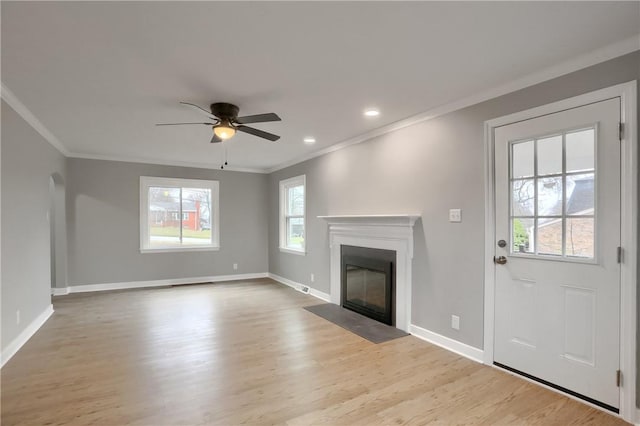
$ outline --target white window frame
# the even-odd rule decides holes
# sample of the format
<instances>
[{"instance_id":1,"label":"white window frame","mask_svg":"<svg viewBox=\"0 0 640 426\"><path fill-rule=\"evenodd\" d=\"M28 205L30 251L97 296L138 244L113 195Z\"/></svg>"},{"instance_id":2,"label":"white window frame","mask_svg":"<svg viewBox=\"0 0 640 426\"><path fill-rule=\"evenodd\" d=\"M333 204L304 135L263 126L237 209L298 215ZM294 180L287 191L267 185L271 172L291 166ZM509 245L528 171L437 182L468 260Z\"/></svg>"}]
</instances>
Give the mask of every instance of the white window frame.
<instances>
[{"instance_id":1,"label":"white window frame","mask_svg":"<svg viewBox=\"0 0 640 426\"><path fill-rule=\"evenodd\" d=\"M306 255L306 242L307 230L306 211L307 207L306 198L307 193L306 184L306 175L301 175L280 181L279 186L279 199L280 203L279 222L279 251L293 254L302 255ZM300 248L287 247L287 205L288 189L297 186L304 186L304 211L302 217L303 221L304 237L303 247L299 249Z\"/></svg>"},{"instance_id":2,"label":"white window frame","mask_svg":"<svg viewBox=\"0 0 640 426\"><path fill-rule=\"evenodd\" d=\"M218 251L220 247L219 208L219 182L210 180L171 178L140 176L140 253L147 253L177 252L194 251ZM149 187L196 188L211 189L211 201L212 205L210 222L211 226L212 237L211 244L205 245L178 247L173 246L161 247L151 247L149 243L149 225L150 221L148 203Z\"/></svg>"}]
</instances>

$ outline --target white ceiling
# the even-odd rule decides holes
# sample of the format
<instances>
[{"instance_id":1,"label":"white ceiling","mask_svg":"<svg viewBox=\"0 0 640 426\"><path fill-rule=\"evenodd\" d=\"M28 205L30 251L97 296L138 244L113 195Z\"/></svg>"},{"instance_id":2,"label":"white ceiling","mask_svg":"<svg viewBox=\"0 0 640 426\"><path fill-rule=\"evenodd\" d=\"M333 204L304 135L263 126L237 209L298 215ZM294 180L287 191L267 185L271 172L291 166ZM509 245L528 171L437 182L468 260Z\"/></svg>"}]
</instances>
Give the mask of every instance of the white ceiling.
<instances>
[{"instance_id":1,"label":"white ceiling","mask_svg":"<svg viewBox=\"0 0 640 426\"><path fill-rule=\"evenodd\" d=\"M268 170L388 124L529 75L563 62L633 37L640 31L640 2L202 2L1 2L2 82L74 156L89 156L216 167L220 164L221 146L209 144L212 130L203 126L155 127L153 123L202 120L202 115L177 103L184 100L202 105L223 101L238 104L242 115L276 111L284 121L254 126L283 136L276 144L241 133L227 143L230 167ZM376 105L383 114L374 120L362 116L363 108ZM314 135L318 143L309 147L301 141L305 136Z\"/></svg>"}]
</instances>

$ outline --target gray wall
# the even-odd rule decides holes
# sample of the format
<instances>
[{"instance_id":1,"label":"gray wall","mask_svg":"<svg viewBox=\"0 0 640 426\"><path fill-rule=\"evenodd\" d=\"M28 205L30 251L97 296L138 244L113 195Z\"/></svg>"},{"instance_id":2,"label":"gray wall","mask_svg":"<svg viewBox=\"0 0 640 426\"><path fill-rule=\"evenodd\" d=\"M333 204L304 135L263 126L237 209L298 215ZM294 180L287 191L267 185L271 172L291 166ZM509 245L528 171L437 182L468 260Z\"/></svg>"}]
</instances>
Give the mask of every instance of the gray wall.
<instances>
[{"instance_id":1,"label":"gray wall","mask_svg":"<svg viewBox=\"0 0 640 426\"><path fill-rule=\"evenodd\" d=\"M69 158L68 162L67 211L68 253L68 281L70 286L90 284L139 281L264 272L268 272L267 251L267 175L133 163ZM220 251L166 253L139 253L139 176L148 176L218 180L220 184ZM233 270L233 263L238 263L238 270Z\"/></svg>"},{"instance_id":2,"label":"gray wall","mask_svg":"<svg viewBox=\"0 0 640 426\"><path fill-rule=\"evenodd\" d=\"M273 273L329 293L329 262L328 233L326 223L317 215L417 213L423 217L416 225L413 267L412 323L478 348L483 347L484 253L484 144L483 123L487 120L616 84L640 78L640 51L415 125L272 173L269 178L270 209L269 232L269 270ZM278 248L278 181L301 174L306 174L307 190L307 238L308 254L304 257L280 252ZM462 208L463 223L448 223L449 208ZM460 315L460 331L450 329L451 314ZM316 283L310 284L310 273L315 273Z\"/></svg>"},{"instance_id":3,"label":"gray wall","mask_svg":"<svg viewBox=\"0 0 640 426\"><path fill-rule=\"evenodd\" d=\"M2 268L1 275L1 313L2 350L39 315L51 304L50 289L51 285L50 262L50 230L48 216L50 205L50 177L54 173L61 177L65 176L65 158L47 142L8 105L2 101L1 120L1 168L2 226L1 255ZM66 253L62 252L59 256L61 263L66 263ZM20 310L21 318L20 324L16 323L16 310Z\"/></svg>"}]
</instances>

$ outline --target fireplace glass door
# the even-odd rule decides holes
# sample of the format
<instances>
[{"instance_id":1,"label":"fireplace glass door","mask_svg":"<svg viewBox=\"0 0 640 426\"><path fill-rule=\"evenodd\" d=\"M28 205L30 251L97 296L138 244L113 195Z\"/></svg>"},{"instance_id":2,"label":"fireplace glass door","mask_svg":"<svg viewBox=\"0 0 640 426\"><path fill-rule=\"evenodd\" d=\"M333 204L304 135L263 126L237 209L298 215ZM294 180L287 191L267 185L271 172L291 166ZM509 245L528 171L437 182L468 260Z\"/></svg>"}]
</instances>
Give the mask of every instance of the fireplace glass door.
<instances>
[{"instance_id":1,"label":"fireplace glass door","mask_svg":"<svg viewBox=\"0 0 640 426\"><path fill-rule=\"evenodd\" d=\"M342 261L342 305L346 308L393 326L392 305L392 260L385 258L343 254ZM371 249L362 249L371 252L375 252ZM395 252L390 253L395 258Z\"/></svg>"},{"instance_id":2,"label":"fireplace glass door","mask_svg":"<svg viewBox=\"0 0 640 426\"><path fill-rule=\"evenodd\" d=\"M386 273L364 268L354 265L346 265L346 300L344 301L359 305L378 314L384 314L386 307L386 296L385 292L386 280Z\"/></svg>"}]
</instances>

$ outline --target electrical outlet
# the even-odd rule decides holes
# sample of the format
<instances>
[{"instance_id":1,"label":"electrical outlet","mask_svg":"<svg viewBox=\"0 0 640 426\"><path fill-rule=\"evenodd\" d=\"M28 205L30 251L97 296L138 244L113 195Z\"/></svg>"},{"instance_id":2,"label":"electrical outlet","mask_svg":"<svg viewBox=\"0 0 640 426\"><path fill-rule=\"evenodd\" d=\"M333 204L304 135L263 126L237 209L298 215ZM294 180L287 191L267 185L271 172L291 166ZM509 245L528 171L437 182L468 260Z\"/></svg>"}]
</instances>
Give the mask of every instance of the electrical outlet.
<instances>
[{"instance_id":1,"label":"electrical outlet","mask_svg":"<svg viewBox=\"0 0 640 426\"><path fill-rule=\"evenodd\" d=\"M452 315L451 318L451 325L452 329L459 330L460 328L460 317L455 315Z\"/></svg>"},{"instance_id":2,"label":"electrical outlet","mask_svg":"<svg viewBox=\"0 0 640 426\"><path fill-rule=\"evenodd\" d=\"M238 269L238 264L236 263L233 264L233 269L236 270Z\"/></svg>"},{"instance_id":3,"label":"electrical outlet","mask_svg":"<svg viewBox=\"0 0 640 426\"><path fill-rule=\"evenodd\" d=\"M462 221L461 216L461 209L450 209L449 212L449 221L452 222L460 222Z\"/></svg>"},{"instance_id":4,"label":"electrical outlet","mask_svg":"<svg viewBox=\"0 0 640 426\"><path fill-rule=\"evenodd\" d=\"M314 275L312 272L310 276L310 280L313 284L314 280Z\"/></svg>"},{"instance_id":5,"label":"electrical outlet","mask_svg":"<svg viewBox=\"0 0 640 426\"><path fill-rule=\"evenodd\" d=\"M16 324L19 325L20 323L20 310L17 310L16 313Z\"/></svg>"}]
</instances>

